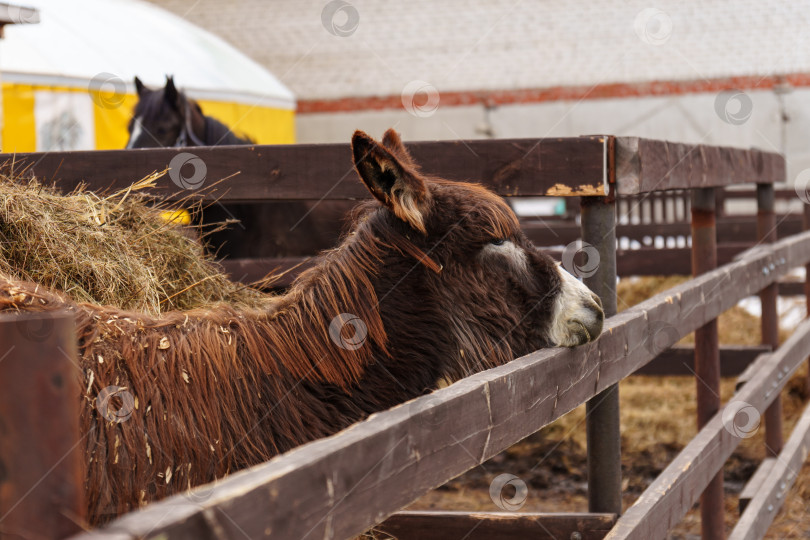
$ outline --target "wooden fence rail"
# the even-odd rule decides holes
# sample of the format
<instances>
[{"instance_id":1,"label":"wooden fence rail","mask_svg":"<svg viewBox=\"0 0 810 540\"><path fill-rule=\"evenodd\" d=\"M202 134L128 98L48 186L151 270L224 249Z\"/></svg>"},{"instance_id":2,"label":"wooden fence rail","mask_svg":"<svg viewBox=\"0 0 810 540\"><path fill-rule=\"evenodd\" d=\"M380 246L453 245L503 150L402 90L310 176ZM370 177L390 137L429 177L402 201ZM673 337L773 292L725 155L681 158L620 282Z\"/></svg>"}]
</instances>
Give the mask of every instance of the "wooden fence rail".
<instances>
[{"instance_id":1,"label":"wooden fence rail","mask_svg":"<svg viewBox=\"0 0 810 540\"><path fill-rule=\"evenodd\" d=\"M583 197L582 225L523 220L524 231L539 245L564 245L581 237L595 242L609 271L590 284L597 288L615 281L615 275L690 273L693 267L707 272L608 319L602 336L596 342L574 349L544 349L371 417L331 437L307 444L268 462L121 517L109 525L73 538L228 538L232 537L341 538L363 533L431 489L472 468L589 400L589 413L609 397L615 402L600 423L614 426L603 434L589 417L588 436L589 460L598 458L618 442L618 401L613 390L625 376L651 368L679 338L707 324L742 299L767 288L772 297L779 281L793 268L810 264L810 232L803 232L798 219L786 218L775 225L786 239L745 251L757 240L773 240L772 232L740 218L726 218L707 228L703 248L615 250L616 240L598 243L605 233L645 243L654 236L689 236L692 232L685 223L625 224L614 227L616 198L628 197L629 205L652 193L648 214L665 201L658 192L757 183L759 193L774 193L772 184L785 180L785 158L775 153L607 136L574 138L409 143L415 159L427 173L451 179L479 181L504 197L549 196ZM369 196L354 175L348 144L164 149L95 152L39 153L0 157L0 162L68 190L82 183L95 192L121 189L150 173L172 167L154 194L168 201L192 200L260 203L275 200L353 200ZM614 538L660 536L693 504L736 444L716 422L722 411L711 419L675 462L691 467L686 474L674 463L613 529ZM522 527L528 532L553 524L586 538L602 536L622 509L616 473L597 478L600 467L589 467L590 515L534 515L529 520L493 514L398 513L382 527L399 528L442 521L445 534L478 522L478 537L489 537ZM751 398L753 408L761 414L796 367L810 340L810 323L804 323L785 346L752 359L754 352L772 351L772 343L744 351L747 361L726 367L746 380L736 397ZM760 510L783 490L792 469L806 451L810 421L803 418L780 456L788 464L773 469L777 484L769 480L761 496L753 496L743 518L760 532L770 523L773 513ZM277 266L285 269L310 264L306 258L225 261L226 269L238 280L255 281ZM690 350L673 349L666 354L698 370L703 357L730 355L709 341ZM665 222L684 218L689 205L685 200L680 208L661 208ZM689 265L704 252L725 266L715 269ZM705 208L714 223L713 189L703 189ZM702 347L710 352L689 365L684 358ZM604 302L613 302L616 292L609 286L600 291ZM619 453L613 452L605 464L618 472ZM294 270L275 284L287 285ZM192 175L197 183L177 181Z\"/></svg>"},{"instance_id":2,"label":"wooden fence rail","mask_svg":"<svg viewBox=\"0 0 810 540\"><path fill-rule=\"evenodd\" d=\"M762 357L762 362L752 378L731 400L698 434L656 479L619 520L608 536L608 540L662 538L693 506L711 478L718 472L742 439L752 434L749 430L759 426L759 418L805 359L810 346L810 319L800 325L786 342L775 352ZM742 426L734 422L741 412L745 420ZM797 428L803 440L805 434L799 430L808 428L800 423Z\"/></svg>"},{"instance_id":3,"label":"wooden fence rail","mask_svg":"<svg viewBox=\"0 0 810 540\"><path fill-rule=\"evenodd\" d=\"M451 386L376 415L332 437L309 443L269 462L229 476L214 486L201 486L188 495L175 496L118 519L107 527L75 538L143 538L165 534L171 538L197 538L211 535L259 537L268 534L283 538L347 538L367 530L433 488L475 466L551 422L638 369L683 336L773 282L793 268L810 262L810 231L746 253L737 260L658 295L607 320L604 334L594 343L574 349L543 349L503 366L473 375ZM706 481L706 476L689 475L684 485L692 486Z\"/></svg>"},{"instance_id":4,"label":"wooden fence rail","mask_svg":"<svg viewBox=\"0 0 810 540\"><path fill-rule=\"evenodd\" d=\"M642 275L689 275L691 271L691 248L671 248L667 249L643 248L639 249L616 251L617 273L622 277ZM301 272L314 265L315 257L305 257L258 258L238 259L224 259L221 263L225 271L233 280L245 283L251 283L262 280L270 273L279 274L271 284L275 287L288 287ZM742 252L754 246L754 241L740 244L729 244L718 246L718 264L725 264L731 261ZM556 248L543 250L555 260L560 260L563 250Z\"/></svg>"},{"instance_id":5,"label":"wooden fence rail","mask_svg":"<svg viewBox=\"0 0 810 540\"><path fill-rule=\"evenodd\" d=\"M787 493L795 481L810 451L810 405L808 405L793 430L792 434L778 457L773 459L773 463L766 478L762 482L759 489L747 506L731 534L728 540L755 540L763 537L778 511L785 501Z\"/></svg>"},{"instance_id":6,"label":"wooden fence rail","mask_svg":"<svg viewBox=\"0 0 810 540\"><path fill-rule=\"evenodd\" d=\"M480 182L503 196L603 196L609 194L608 182L614 172L617 192L621 196L656 191L702 187L718 187L743 183L771 183L784 181L785 162L782 155L756 150L684 144L629 137L593 136L555 139L517 139L421 142L408 143L409 150L424 172L449 179ZM92 190L122 189L153 172L168 168L179 154L188 154L174 163L176 169L187 167L186 176L195 175L199 166L204 175L199 189L188 189L166 177L159 181L159 195L168 200L184 199L191 195L202 199L238 202L302 199L315 200L366 199L369 195L354 175L349 144L321 144L225 147L174 148L77 152L58 152L0 155L0 163L13 164L16 171L25 170L46 182L54 182L67 191L84 182ZM609 167L615 146L615 172ZM215 189L206 189L221 181Z\"/></svg>"},{"instance_id":7,"label":"wooden fence rail","mask_svg":"<svg viewBox=\"0 0 810 540\"><path fill-rule=\"evenodd\" d=\"M403 511L396 514L374 529L400 540L445 540L462 537L466 540L512 540L516 538L530 538L534 540L553 540L575 538L582 540L601 540L616 522L616 514L580 513L551 514L503 512L481 513L426 511Z\"/></svg>"}]
</instances>

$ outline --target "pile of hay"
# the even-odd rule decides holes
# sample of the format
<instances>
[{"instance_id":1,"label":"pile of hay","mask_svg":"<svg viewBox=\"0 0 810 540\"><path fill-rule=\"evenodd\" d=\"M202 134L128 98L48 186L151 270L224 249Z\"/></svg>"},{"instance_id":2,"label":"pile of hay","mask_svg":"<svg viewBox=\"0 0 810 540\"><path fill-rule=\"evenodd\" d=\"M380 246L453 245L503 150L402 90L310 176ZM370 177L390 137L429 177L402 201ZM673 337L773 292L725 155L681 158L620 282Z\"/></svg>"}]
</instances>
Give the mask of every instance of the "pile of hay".
<instances>
[{"instance_id":1,"label":"pile of hay","mask_svg":"<svg viewBox=\"0 0 810 540\"><path fill-rule=\"evenodd\" d=\"M124 190L108 195L99 195L80 188L67 196L34 180L25 180L0 174L0 274L14 281L30 281L64 293L75 301L116 307L156 315L175 310L183 310L225 302L234 307L262 307L270 298L258 291L230 281L216 262L181 224L167 221L162 214L167 209L139 190L151 187L163 173L157 173Z\"/></svg>"}]
</instances>

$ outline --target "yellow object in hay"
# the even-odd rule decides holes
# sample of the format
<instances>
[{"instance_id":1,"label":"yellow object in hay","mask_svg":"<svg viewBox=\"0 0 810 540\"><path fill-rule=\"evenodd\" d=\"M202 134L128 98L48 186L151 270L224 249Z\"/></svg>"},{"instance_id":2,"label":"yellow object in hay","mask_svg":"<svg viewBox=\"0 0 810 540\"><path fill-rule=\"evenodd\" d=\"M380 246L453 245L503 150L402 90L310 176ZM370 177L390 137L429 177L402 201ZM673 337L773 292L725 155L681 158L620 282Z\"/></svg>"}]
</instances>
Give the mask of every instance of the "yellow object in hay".
<instances>
[{"instance_id":1,"label":"yellow object in hay","mask_svg":"<svg viewBox=\"0 0 810 540\"><path fill-rule=\"evenodd\" d=\"M191 224L191 214L187 210L183 209L179 209L177 210L169 210L161 212L161 216L166 222L170 223L174 223L182 225L187 225Z\"/></svg>"}]
</instances>

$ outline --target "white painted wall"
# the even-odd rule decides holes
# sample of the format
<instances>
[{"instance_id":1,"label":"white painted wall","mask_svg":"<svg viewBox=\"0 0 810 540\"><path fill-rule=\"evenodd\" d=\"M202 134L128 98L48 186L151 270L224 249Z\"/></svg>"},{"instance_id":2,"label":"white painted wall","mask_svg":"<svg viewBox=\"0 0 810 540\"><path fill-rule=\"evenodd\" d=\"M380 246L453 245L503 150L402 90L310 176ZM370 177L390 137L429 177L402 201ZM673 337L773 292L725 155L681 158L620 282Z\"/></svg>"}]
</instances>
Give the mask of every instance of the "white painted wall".
<instances>
[{"instance_id":1,"label":"white painted wall","mask_svg":"<svg viewBox=\"0 0 810 540\"><path fill-rule=\"evenodd\" d=\"M303 143L348 142L354 129L361 129L379 137L389 126L397 129L405 140L426 140L531 137L560 137L599 134L638 136L682 142L741 147L755 147L770 151L786 152L788 163L788 180L790 184L800 171L810 166L810 89L793 89L782 95L772 91L748 91L744 94L750 98L750 116L736 109L741 104L737 99L729 102L730 114L741 114L737 125L724 121L714 108L719 95L713 93L655 97L598 99L575 102L552 102L499 106L487 110L484 106L444 107L440 104L432 116L421 118L412 115L403 109L338 113L299 114L297 118L297 141Z\"/></svg>"}]
</instances>

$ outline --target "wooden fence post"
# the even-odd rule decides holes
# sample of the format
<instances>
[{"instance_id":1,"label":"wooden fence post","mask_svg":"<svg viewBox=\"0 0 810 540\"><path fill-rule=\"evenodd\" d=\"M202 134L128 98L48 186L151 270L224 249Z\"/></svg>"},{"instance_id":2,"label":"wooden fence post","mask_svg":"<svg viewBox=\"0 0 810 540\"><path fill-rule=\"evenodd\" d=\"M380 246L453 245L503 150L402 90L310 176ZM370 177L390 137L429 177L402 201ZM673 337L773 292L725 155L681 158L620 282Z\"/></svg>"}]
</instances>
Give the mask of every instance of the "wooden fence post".
<instances>
[{"instance_id":1,"label":"wooden fence post","mask_svg":"<svg viewBox=\"0 0 810 540\"><path fill-rule=\"evenodd\" d=\"M776 217L774 210L774 189L772 184L757 184L756 188L757 196L757 240L761 243L774 243L777 239ZM761 344L772 346L772 350L776 350L779 345L779 324L777 307L778 289L778 283L774 282L762 290L759 295L761 304ZM764 413L766 456L775 457L781 452L783 444L782 423L782 411L781 396L778 395Z\"/></svg>"},{"instance_id":2,"label":"wooden fence post","mask_svg":"<svg viewBox=\"0 0 810 540\"><path fill-rule=\"evenodd\" d=\"M621 452L618 384L613 384L586 402L587 451L588 459L588 491L589 511L611 513L620 515L622 511L621 474ZM582 240L597 249L600 261L593 275L584 277L585 284L601 298L605 317L615 315L617 311L616 286L616 210L615 197L583 197L581 204L581 222Z\"/></svg>"},{"instance_id":3,"label":"wooden fence post","mask_svg":"<svg viewBox=\"0 0 810 540\"><path fill-rule=\"evenodd\" d=\"M80 531L84 518L83 455L79 434L80 374L77 365L77 349L74 316L68 312L0 314L0 537L29 538L63 538Z\"/></svg>"},{"instance_id":4,"label":"wooden fence post","mask_svg":"<svg viewBox=\"0 0 810 540\"><path fill-rule=\"evenodd\" d=\"M702 428L720 409L720 370L717 320L714 319L695 331L695 363L698 430ZM716 218L715 188L699 188L692 191L692 214L691 223L692 245L692 271L694 277L717 268ZM721 469L710 482L701 496L700 502L701 514L701 533L704 540L722 539L725 535L724 514L723 474Z\"/></svg>"}]
</instances>

